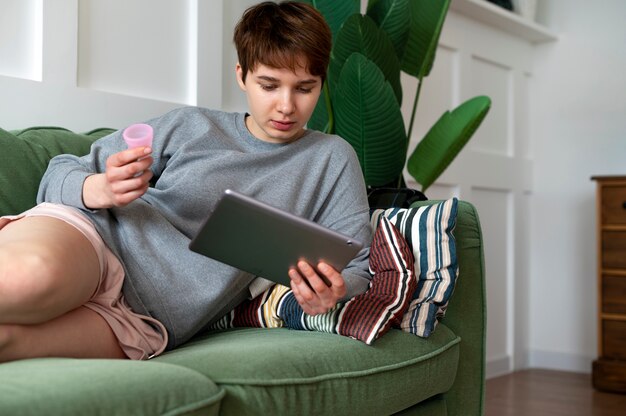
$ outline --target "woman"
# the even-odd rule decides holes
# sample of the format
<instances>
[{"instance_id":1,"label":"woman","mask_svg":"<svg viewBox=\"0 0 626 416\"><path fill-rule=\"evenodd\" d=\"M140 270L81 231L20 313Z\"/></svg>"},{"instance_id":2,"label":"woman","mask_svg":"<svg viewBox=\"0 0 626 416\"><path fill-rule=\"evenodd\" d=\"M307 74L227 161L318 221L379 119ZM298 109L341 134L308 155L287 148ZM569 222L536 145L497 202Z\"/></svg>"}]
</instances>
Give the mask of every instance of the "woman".
<instances>
[{"instance_id":1,"label":"woman","mask_svg":"<svg viewBox=\"0 0 626 416\"><path fill-rule=\"evenodd\" d=\"M249 113L229 113L193 107L175 110L147 122L155 129L153 146L126 150L120 131L97 141L87 156L60 155L52 160L41 182L37 207L19 215L0 219L0 361L45 356L147 359L183 343L268 284L261 279L189 251L188 245L225 188L233 189L366 242L371 240L366 193L358 161L350 145L340 138L305 129L319 97L329 61L331 33L322 16L311 6L294 2L262 3L247 10L235 28L234 39L238 54L237 82L248 98ZM338 271L325 264L311 265L301 262L289 274L294 295L307 314L324 313L339 301L366 291L369 281L367 247L344 270ZM327 287L322 276L332 283Z\"/></svg>"}]
</instances>

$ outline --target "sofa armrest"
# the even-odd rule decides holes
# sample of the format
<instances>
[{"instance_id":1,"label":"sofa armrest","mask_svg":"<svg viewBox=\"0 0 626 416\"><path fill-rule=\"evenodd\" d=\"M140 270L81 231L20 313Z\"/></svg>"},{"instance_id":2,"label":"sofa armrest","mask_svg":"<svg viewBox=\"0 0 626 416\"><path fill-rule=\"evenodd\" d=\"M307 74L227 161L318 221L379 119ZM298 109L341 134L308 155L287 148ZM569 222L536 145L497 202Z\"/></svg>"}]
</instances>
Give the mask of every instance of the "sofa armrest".
<instances>
[{"instance_id":1,"label":"sofa armrest","mask_svg":"<svg viewBox=\"0 0 626 416\"><path fill-rule=\"evenodd\" d=\"M456 227L454 232L456 243L459 274L453 295L450 300L445 316L441 321L457 335L461 337L459 365L454 385L445 395L449 415L484 415L485 373L486 315L485 272L482 233L476 208L468 202L459 200ZM424 201L411 205L416 206L431 204L438 201Z\"/></svg>"}]
</instances>

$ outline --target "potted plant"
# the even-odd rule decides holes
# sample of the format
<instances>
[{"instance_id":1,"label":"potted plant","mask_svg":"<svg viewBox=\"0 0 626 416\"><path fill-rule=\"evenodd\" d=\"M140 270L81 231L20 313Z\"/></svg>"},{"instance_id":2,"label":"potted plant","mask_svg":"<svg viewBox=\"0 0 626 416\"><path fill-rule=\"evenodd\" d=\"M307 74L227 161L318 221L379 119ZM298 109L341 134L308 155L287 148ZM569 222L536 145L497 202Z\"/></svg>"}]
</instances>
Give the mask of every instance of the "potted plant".
<instances>
[{"instance_id":1,"label":"potted plant","mask_svg":"<svg viewBox=\"0 0 626 416\"><path fill-rule=\"evenodd\" d=\"M405 166L424 191L435 181L458 154L479 126L489 110L491 102L487 96L478 96L466 101L452 111L445 112L421 140L407 159L408 149L423 80L428 76L432 68L442 27L448 10L450 0L369 0L366 14L360 14L360 0L303 0L318 9L328 22L333 34L333 44L327 78L319 101L308 126L313 129L340 135L354 147L362 167L366 183L370 187L405 187L402 173ZM401 71L418 78L418 85L408 130L405 126L401 111L403 93L400 77Z\"/></svg>"}]
</instances>

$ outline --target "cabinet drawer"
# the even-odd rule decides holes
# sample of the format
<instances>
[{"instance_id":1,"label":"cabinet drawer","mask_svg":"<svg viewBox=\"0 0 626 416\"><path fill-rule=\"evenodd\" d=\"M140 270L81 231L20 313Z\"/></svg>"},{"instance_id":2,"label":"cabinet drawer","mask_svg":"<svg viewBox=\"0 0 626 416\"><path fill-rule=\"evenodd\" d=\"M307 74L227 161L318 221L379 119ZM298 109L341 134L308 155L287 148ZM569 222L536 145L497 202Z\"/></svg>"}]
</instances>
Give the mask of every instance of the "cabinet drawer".
<instances>
[{"instance_id":1,"label":"cabinet drawer","mask_svg":"<svg viewBox=\"0 0 626 416\"><path fill-rule=\"evenodd\" d=\"M613 231L606 230L602 232L602 267L606 269L615 269L626 268L626 231Z\"/></svg>"},{"instance_id":2,"label":"cabinet drawer","mask_svg":"<svg viewBox=\"0 0 626 416\"><path fill-rule=\"evenodd\" d=\"M602 279L602 312L612 314L622 314L626 315L626 276L618 276L604 275Z\"/></svg>"},{"instance_id":3,"label":"cabinet drawer","mask_svg":"<svg viewBox=\"0 0 626 416\"><path fill-rule=\"evenodd\" d=\"M602 216L602 223L606 225L615 224L626 224L626 186L604 186L602 189L602 204L601 208Z\"/></svg>"},{"instance_id":4,"label":"cabinet drawer","mask_svg":"<svg viewBox=\"0 0 626 416\"><path fill-rule=\"evenodd\" d=\"M615 359L626 359L626 321L612 320L603 320L603 329L602 333L603 341L603 357Z\"/></svg>"}]
</instances>

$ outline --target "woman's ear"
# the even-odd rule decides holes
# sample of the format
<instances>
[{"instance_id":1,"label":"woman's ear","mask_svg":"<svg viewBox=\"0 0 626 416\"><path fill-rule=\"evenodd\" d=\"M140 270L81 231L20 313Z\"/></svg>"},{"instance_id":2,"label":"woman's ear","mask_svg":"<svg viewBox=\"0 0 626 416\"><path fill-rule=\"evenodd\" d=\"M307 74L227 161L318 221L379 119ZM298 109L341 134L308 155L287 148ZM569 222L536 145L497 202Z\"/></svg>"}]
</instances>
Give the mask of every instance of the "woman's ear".
<instances>
[{"instance_id":1,"label":"woman's ear","mask_svg":"<svg viewBox=\"0 0 626 416\"><path fill-rule=\"evenodd\" d=\"M243 91L246 91L246 87L245 83L243 79L243 70L240 64L238 62L236 65L236 75L237 81L240 87Z\"/></svg>"}]
</instances>

